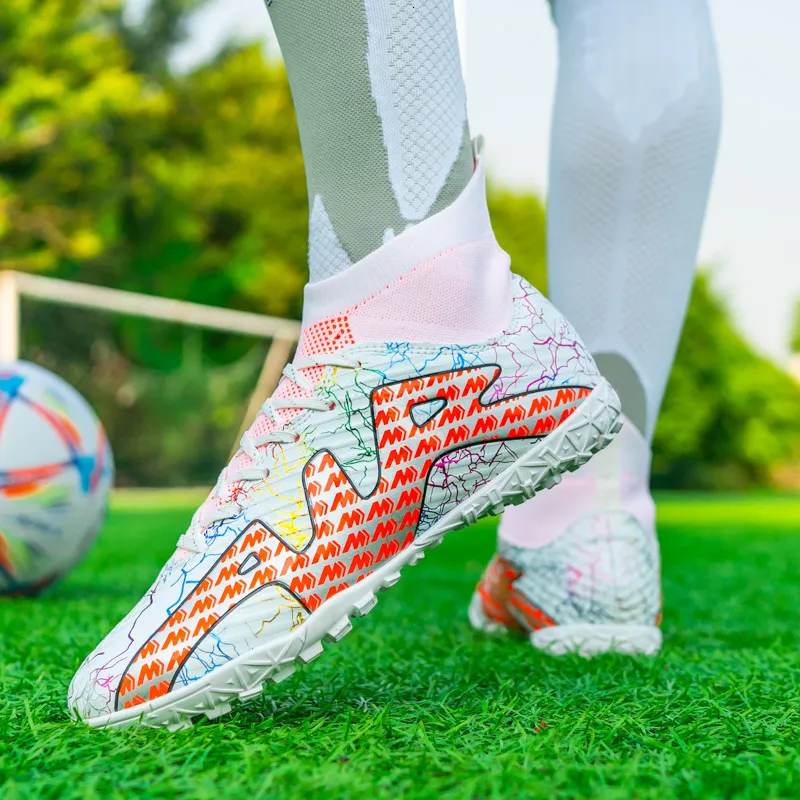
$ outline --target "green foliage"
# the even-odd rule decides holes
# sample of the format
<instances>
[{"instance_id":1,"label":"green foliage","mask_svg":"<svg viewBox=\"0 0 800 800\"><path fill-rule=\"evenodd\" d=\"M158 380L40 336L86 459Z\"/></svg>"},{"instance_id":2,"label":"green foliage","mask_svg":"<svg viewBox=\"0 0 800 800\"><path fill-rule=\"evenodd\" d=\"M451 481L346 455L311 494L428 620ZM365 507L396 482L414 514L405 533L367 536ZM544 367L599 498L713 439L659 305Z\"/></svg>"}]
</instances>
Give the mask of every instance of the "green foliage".
<instances>
[{"instance_id":1,"label":"green foliage","mask_svg":"<svg viewBox=\"0 0 800 800\"><path fill-rule=\"evenodd\" d=\"M140 28L124 28L119 19L120 3L76 0L16 0L0 7L0 29L4 41L0 63L0 267L54 272L60 276L274 314L298 316L305 277L306 197L301 154L289 89L282 67L264 59L259 46L232 48L212 63L187 76L173 76L154 67L167 59L170 45L181 40L185 9L198 5L188 0L153 3ZM145 41L161 50L149 61L137 49ZM146 78L136 70L137 59L155 68ZM163 42L149 36L169 18Z\"/></svg>"},{"instance_id":2,"label":"green foliage","mask_svg":"<svg viewBox=\"0 0 800 800\"><path fill-rule=\"evenodd\" d=\"M737 487L766 482L775 466L800 459L800 387L786 374L751 349L736 331L723 304L711 291L708 276L701 273L696 281L684 330L658 426L654 446L654 477L657 484L682 488Z\"/></svg>"},{"instance_id":3,"label":"green foliage","mask_svg":"<svg viewBox=\"0 0 800 800\"><path fill-rule=\"evenodd\" d=\"M154 283L153 290L171 296L186 294L199 301L262 311L269 314L300 317L303 286L306 280L307 198L303 164L289 87L282 67L265 60L258 45L228 52L224 57L174 83L175 111L165 125L163 150L149 153L144 166L149 193L139 210L137 225L148 233L147 249L130 254L137 277L149 273Z\"/></svg>"},{"instance_id":4,"label":"green foliage","mask_svg":"<svg viewBox=\"0 0 800 800\"><path fill-rule=\"evenodd\" d=\"M125 49L131 56L131 69L145 75L163 77L169 72L169 59L175 47L185 42L188 35L188 25L191 13L208 4L208 0L149 0L143 18L136 24L130 24L125 20L124 5L115 7L109 15L115 30Z\"/></svg>"},{"instance_id":5,"label":"green foliage","mask_svg":"<svg viewBox=\"0 0 800 800\"><path fill-rule=\"evenodd\" d=\"M280 684L268 687L264 697L212 723L198 723L191 731L117 730L95 731L66 717L66 689L79 662L147 590L187 523L198 498L172 509L148 504L113 511L96 550L70 580L41 599L5 602L0 613L0 737L0 794L4 800L176 800L385 799L461 800L515 798L619 800L779 799L797 797L800 643L797 621L797 564L800 559L800 503L739 497L658 503L664 567L665 651L658 658L555 658L536 650L523 637L484 637L470 631L465 605L496 543L496 525L490 520L451 536L401 579L342 642Z\"/></svg>"},{"instance_id":6,"label":"green foliage","mask_svg":"<svg viewBox=\"0 0 800 800\"><path fill-rule=\"evenodd\" d=\"M9 0L0 5L0 179L0 267L46 272L70 263L76 268L102 256L119 240L118 207L127 190L122 173L122 160L118 145L120 130L148 132L170 113L169 97L128 70L128 55L106 24L109 3L98 0Z\"/></svg>"}]
</instances>

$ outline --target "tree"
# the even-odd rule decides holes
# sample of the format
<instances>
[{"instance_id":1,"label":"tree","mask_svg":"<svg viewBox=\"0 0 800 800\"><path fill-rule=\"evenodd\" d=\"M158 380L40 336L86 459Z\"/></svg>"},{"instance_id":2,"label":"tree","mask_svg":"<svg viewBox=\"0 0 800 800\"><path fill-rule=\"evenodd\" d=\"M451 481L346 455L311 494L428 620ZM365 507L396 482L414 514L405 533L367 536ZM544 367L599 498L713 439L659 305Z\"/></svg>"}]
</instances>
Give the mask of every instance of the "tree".
<instances>
[{"instance_id":1,"label":"tree","mask_svg":"<svg viewBox=\"0 0 800 800\"><path fill-rule=\"evenodd\" d=\"M108 4L97 0L13 0L0 4L0 109L0 267L37 271L54 271L68 262L78 266L101 256L118 239L117 210L121 192L116 134L121 127L146 132L159 123L169 111L169 98L130 70L128 54L106 24Z\"/></svg>"},{"instance_id":2,"label":"tree","mask_svg":"<svg viewBox=\"0 0 800 800\"><path fill-rule=\"evenodd\" d=\"M697 488L733 488L766 483L772 470L779 465L800 460L800 387L786 374L751 349L736 330L722 301L713 294L708 275L701 273L696 280L688 314L655 437L653 470L656 483L666 487Z\"/></svg>"},{"instance_id":3,"label":"tree","mask_svg":"<svg viewBox=\"0 0 800 800\"><path fill-rule=\"evenodd\" d=\"M176 47L185 42L188 37L190 19L194 12L208 4L209 0L149 0L140 19L134 23L127 22L124 4L112 6L107 14L125 51L129 54L131 67L136 73L163 80L170 76L169 61Z\"/></svg>"}]
</instances>

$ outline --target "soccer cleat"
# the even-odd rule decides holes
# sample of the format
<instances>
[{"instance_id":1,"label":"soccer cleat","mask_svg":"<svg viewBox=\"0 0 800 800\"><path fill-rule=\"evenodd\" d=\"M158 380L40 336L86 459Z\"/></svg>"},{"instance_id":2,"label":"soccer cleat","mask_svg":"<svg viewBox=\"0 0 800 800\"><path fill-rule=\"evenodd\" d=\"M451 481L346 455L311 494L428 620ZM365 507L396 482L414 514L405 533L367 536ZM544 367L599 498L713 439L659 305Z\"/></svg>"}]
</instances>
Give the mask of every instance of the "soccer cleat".
<instances>
[{"instance_id":1,"label":"soccer cleat","mask_svg":"<svg viewBox=\"0 0 800 800\"><path fill-rule=\"evenodd\" d=\"M607 450L576 474L567 476L556 490L512 511L502 520L498 549L479 583L469 608L469 619L474 628L491 634L515 631L528 635L533 646L559 656L573 651L588 657L610 651L631 654L655 654L661 647L660 555L654 526L655 512L645 476L649 475L649 447L628 422L620 435ZM545 531L530 531L530 526L561 527L553 537ZM539 533L537 542L529 533Z\"/></svg>"},{"instance_id":2,"label":"soccer cleat","mask_svg":"<svg viewBox=\"0 0 800 800\"><path fill-rule=\"evenodd\" d=\"M342 275L307 288L307 315L296 358L192 522L176 551L143 599L83 663L69 688L70 711L93 726L149 725L180 729L199 716L217 718L237 702L257 698L265 681L279 681L321 654L323 641L339 641L351 628L350 618L370 612L378 592L396 584L405 565L413 564L446 534L534 495L610 443L619 425L619 401L566 321L534 288L509 273L507 259L490 236L480 166L463 200L387 243L369 259L382 264L380 274L355 266ZM504 311L499 334L464 342L465 331L478 331L483 323L479 309L465 319L448 311L469 273L494 275ZM397 318L418 312L425 302L444 303L444 311L426 327L430 314L401 329L441 343L444 330L465 325L452 345L400 339ZM418 291L419 304L399 301Z\"/></svg>"}]
</instances>

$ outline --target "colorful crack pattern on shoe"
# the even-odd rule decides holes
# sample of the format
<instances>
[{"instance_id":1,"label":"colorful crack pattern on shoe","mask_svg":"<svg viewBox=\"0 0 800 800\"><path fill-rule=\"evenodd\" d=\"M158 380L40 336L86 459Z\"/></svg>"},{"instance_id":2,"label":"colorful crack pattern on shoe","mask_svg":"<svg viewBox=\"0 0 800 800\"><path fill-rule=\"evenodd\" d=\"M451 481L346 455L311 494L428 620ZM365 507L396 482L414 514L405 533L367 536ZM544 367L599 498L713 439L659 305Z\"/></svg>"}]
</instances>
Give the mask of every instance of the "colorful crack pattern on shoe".
<instances>
[{"instance_id":1,"label":"colorful crack pattern on shoe","mask_svg":"<svg viewBox=\"0 0 800 800\"><path fill-rule=\"evenodd\" d=\"M272 642L304 625L327 601L365 578L523 456L537 440L553 431L576 411L599 381L595 366L572 329L538 292L521 279L516 279L513 317L505 334L474 345L423 345L404 342L357 342L345 313L305 331L299 355L336 352L358 364L353 368L331 366L308 369L314 396L329 401L328 411L280 411L282 427L295 433L292 444L269 444L263 449L270 477L250 482L228 480L250 460L240 450L194 519L180 547L144 598L87 659L71 685L70 704L82 717L103 715L151 701L189 685L265 642ZM215 508L234 501L241 510L234 518L211 522ZM299 387L284 379L276 396L300 396ZM261 416L250 430L259 435L276 423Z\"/></svg>"},{"instance_id":2,"label":"colorful crack pattern on shoe","mask_svg":"<svg viewBox=\"0 0 800 800\"><path fill-rule=\"evenodd\" d=\"M513 630L532 632L558 625L630 625L659 626L661 621L660 565L657 539L632 514L608 509L582 517L552 543L539 548L523 548L501 541L497 553L489 563L475 591L482 615L492 623Z\"/></svg>"}]
</instances>

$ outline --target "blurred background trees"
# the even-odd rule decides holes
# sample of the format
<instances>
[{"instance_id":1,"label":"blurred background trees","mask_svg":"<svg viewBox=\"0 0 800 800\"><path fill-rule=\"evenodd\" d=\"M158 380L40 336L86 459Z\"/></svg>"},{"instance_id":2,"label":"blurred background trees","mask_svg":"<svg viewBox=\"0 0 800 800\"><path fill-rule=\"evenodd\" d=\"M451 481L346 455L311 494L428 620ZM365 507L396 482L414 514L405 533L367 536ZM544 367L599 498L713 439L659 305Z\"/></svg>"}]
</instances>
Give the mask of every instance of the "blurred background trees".
<instances>
[{"instance_id":1,"label":"blurred background trees","mask_svg":"<svg viewBox=\"0 0 800 800\"><path fill-rule=\"evenodd\" d=\"M306 272L307 202L301 154L289 89L281 63L264 56L261 46L231 43L209 62L184 75L170 68L172 50L185 39L188 19L204 0L153 0L134 25L116 0L5 0L0 9L0 269L16 269L206 303L299 318ZM98 409L115 447L121 483L138 485L182 485L212 482L228 453L264 354L264 343L171 326L24 303L24 357L46 364L76 385ZM787 375L754 352L740 336L706 275L700 274L656 437L653 480L661 487L728 488L768 484L777 470L800 460L800 387ZM515 269L545 288L545 208L538 198L492 187L490 202L497 237L512 256Z\"/></svg>"}]
</instances>

